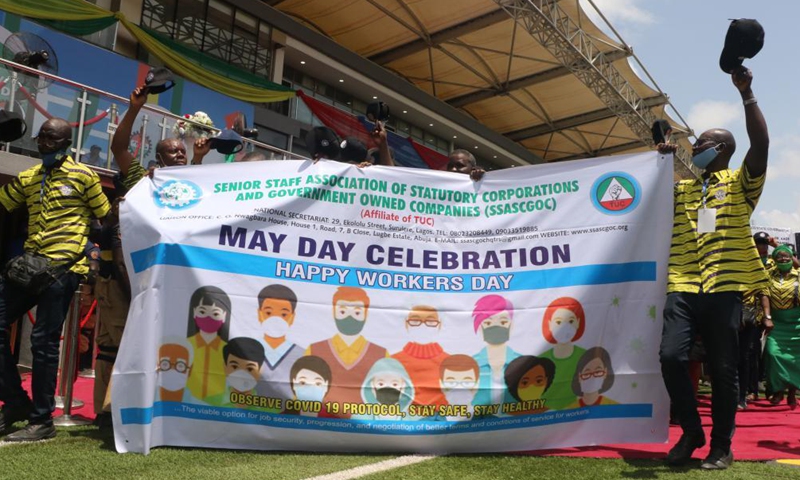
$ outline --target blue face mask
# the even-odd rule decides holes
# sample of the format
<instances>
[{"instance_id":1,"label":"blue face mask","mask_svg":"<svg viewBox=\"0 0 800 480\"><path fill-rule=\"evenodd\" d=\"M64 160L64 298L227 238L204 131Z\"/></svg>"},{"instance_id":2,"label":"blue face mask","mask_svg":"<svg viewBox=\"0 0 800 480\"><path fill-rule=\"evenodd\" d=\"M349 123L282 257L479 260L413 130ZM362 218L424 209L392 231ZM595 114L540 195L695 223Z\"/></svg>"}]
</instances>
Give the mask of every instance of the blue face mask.
<instances>
[{"instance_id":1,"label":"blue face mask","mask_svg":"<svg viewBox=\"0 0 800 480\"><path fill-rule=\"evenodd\" d=\"M721 144L718 144L715 146L707 149L697 154L692 157L692 162L696 167L700 169L704 169L717 157L718 153L717 148Z\"/></svg>"},{"instance_id":2,"label":"blue face mask","mask_svg":"<svg viewBox=\"0 0 800 480\"><path fill-rule=\"evenodd\" d=\"M302 401L313 401L322 402L327 392L326 387L314 385L298 385L294 387L297 400Z\"/></svg>"},{"instance_id":3,"label":"blue face mask","mask_svg":"<svg viewBox=\"0 0 800 480\"><path fill-rule=\"evenodd\" d=\"M62 149L61 151L52 152L50 153L42 154L42 163L45 167L49 168L56 164L60 160L64 157L65 153Z\"/></svg>"}]
</instances>

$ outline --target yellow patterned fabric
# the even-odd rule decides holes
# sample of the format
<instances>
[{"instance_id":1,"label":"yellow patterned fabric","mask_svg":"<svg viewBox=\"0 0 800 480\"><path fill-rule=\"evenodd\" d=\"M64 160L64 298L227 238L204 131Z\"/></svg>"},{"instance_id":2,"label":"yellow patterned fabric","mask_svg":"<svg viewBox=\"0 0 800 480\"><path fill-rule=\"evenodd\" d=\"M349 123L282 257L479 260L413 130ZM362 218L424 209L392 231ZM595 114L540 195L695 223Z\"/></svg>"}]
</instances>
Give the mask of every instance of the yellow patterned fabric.
<instances>
[{"instance_id":1,"label":"yellow patterned fabric","mask_svg":"<svg viewBox=\"0 0 800 480\"><path fill-rule=\"evenodd\" d=\"M785 279L777 269L773 269L770 273L769 296L771 309L784 310L791 309L798 306L797 290L800 288L797 269L792 269Z\"/></svg>"},{"instance_id":2,"label":"yellow patterned fabric","mask_svg":"<svg viewBox=\"0 0 800 480\"><path fill-rule=\"evenodd\" d=\"M707 180L702 179L684 180L675 185L675 201L674 220L668 272L668 292L709 293L732 291L744 291L764 288L767 283L767 275L754 244L750 228L750 218L764 187L765 175L751 178L744 166L737 170L724 170L712 173ZM716 231L709 233L698 233L698 210L704 207L704 202L707 209L716 209Z\"/></svg>"}]
</instances>

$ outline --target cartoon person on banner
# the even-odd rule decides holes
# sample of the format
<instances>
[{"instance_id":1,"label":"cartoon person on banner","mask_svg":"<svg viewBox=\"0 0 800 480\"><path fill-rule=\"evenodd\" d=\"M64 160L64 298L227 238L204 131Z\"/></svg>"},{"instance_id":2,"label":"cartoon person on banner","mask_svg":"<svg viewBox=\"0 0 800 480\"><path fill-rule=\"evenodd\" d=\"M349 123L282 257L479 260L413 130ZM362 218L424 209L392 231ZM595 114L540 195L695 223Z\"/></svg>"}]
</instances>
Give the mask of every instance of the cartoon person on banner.
<instances>
[{"instance_id":1,"label":"cartoon person on banner","mask_svg":"<svg viewBox=\"0 0 800 480\"><path fill-rule=\"evenodd\" d=\"M225 364L226 388L223 393L206 399L208 404L226 407L245 408L254 408L250 405L240 401L240 395L257 395L255 390L265 359L263 345L257 340L247 337L237 337L230 340L222 349L222 353Z\"/></svg>"},{"instance_id":2,"label":"cartoon person on banner","mask_svg":"<svg viewBox=\"0 0 800 480\"><path fill-rule=\"evenodd\" d=\"M568 406L568 408L577 408L589 406L618 404L618 402L601 395L611 389L614 383L614 373L609 353L603 347L594 347L589 349L583 354L578 362L576 371L572 381L572 390L578 398L576 402Z\"/></svg>"},{"instance_id":3,"label":"cartoon person on banner","mask_svg":"<svg viewBox=\"0 0 800 480\"><path fill-rule=\"evenodd\" d=\"M293 398L291 385L287 380L292 365L305 354L305 350L285 338L294 322L296 308L298 300L296 294L288 287L278 284L265 286L258 294L258 317L261 333L260 340L264 348L266 358L266 362L261 371L261 378L256 390L259 396L278 398L286 400Z\"/></svg>"},{"instance_id":4,"label":"cartoon person on banner","mask_svg":"<svg viewBox=\"0 0 800 480\"><path fill-rule=\"evenodd\" d=\"M219 288L211 286L204 286L196 290L191 296L188 317L187 338L193 349L193 356L197 363L196 367L191 369L187 383L187 387L193 396L204 401L209 397L213 397L222 394L225 390L225 364L222 353L222 348L227 344L231 311L231 303L227 294Z\"/></svg>"},{"instance_id":5,"label":"cartoon person on banner","mask_svg":"<svg viewBox=\"0 0 800 480\"><path fill-rule=\"evenodd\" d=\"M339 287L333 295L333 316L338 333L329 339L311 344L305 353L322 358L330 367L336 382L332 384L328 393L328 401L342 403L361 403L361 387L371 367L379 360L388 357L386 349L370 342L361 334L368 317L370 299L363 289L355 287Z\"/></svg>"},{"instance_id":6,"label":"cartoon person on banner","mask_svg":"<svg viewBox=\"0 0 800 480\"><path fill-rule=\"evenodd\" d=\"M441 363L448 355L437 341L442 327L442 322L438 312L434 307L422 305L412 307L405 320L405 328L411 340L404 346L402 350L391 356L403 364L415 386L416 392L414 403L418 405L442 405L447 402L439 387L439 367Z\"/></svg>"},{"instance_id":7,"label":"cartoon person on banner","mask_svg":"<svg viewBox=\"0 0 800 480\"><path fill-rule=\"evenodd\" d=\"M402 364L396 360L389 357L376 361L366 376L361 389L362 400L364 404L369 405L396 406L393 414L378 414L354 415L353 419L368 420L413 420L408 414L409 407L414 400L415 390L411 379Z\"/></svg>"},{"instance_id":8,"label":"cartoon person on banner","mask_svg":"<svg viewBox=\"0 0 800 480\"><path fill-rule=\"evenodd\" d=\"M314 356L305 356L300 358L291 366L290 379L294 400L285 402L287 407L282 413L314 417L330 418L338 416L328 412L325 405L325 398L330 389L333 379L329 365L321 358Z\"/></svg>"},{"instance_id":9,"label":"cartoon person on banner","mask_svg":"<svg viewBox=\"0 0 800 480\"><path fill-rule=\"evenodd\" d=\"M473 400L478 391L478 387L480 375L480 367L473 357L461 354L447 356L441 363L439 371L439 383L442 393L446 399L448 407L453 407L447 411L455 415L445 415L445 419L449 421L458 421L469 420L473 415ZM457 414L465 410L465 415Z\"/></svg>"},{"instance_id":10,"label":"cartoon person on banner","mask_svg":"<svg viewBox=\"0 0 800 480\"><path fill-rule=\"evenodd\" d=\"M183 402L196 403L196 401L186 389L187 380L192 367L193 357L193 350L190 344L184 338L167 338L159 347L158 352L157 375L157 400L171 402Z\"/></svg>"},{"instance_id":11,"label":"cartoon person on banner","mask_svg":"<svg viewBox=\"0 0 800 480\"><path fill-rule=\"evenodd\" d=\"M577 400L571 386L578 362L586 350L573 343L581 338L585 330L585 315L583 307L578 300L570 297L561 297L551 302L544 312L542 326L543 338L555 346L538 356L551 360L555 365L555 377L550 387L544 395L548 409L552 410L563 409Z\"/></svg>"},{"instance_id":12,"label":"cartoon person on banner","mask_svg":"<svg viewBox=\"0 0 800 480\"><path fill-rule=\"evenodd\" d=\"M473 357L480 367L479 389L473 401L473 405L499 405L503 403L514 403L515 399L510 395L504 381L505 370L510 362L521 355L507 346L513 321L514 309L513 304L507 299L499 295L487 295L477 301L473 310L474 330L476 334L480 331L487 346Z\"/></svg>"},{"instance_id":13,"label":"cartoon person on banner","mask_svg":"<svg viewBox=\"0 0 800 480\"><path fill-rule=\"evenodd\" d=\"M512 415L521 415L541 413L548 410L546 402L542 400L545 393L552 384L556 373L556 366L552 360L540 357L526 355L517 358L508 365L505 375L505 381L510 394L519 402L527 405L530 407L512 411Z\"/></svg>"}]
</instances>

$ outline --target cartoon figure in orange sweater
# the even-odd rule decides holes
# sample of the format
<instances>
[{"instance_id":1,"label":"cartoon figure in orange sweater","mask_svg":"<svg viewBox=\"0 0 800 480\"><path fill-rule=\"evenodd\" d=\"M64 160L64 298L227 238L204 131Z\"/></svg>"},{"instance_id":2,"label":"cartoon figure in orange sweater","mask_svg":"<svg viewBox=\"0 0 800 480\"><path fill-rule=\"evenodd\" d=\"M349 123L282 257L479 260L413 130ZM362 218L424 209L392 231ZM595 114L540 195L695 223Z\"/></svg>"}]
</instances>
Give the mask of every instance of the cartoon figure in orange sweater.
<instances>
[{"instance_id":1,"label":"cartoon figure in orange sweater","mask_svg":"<svg viewBox=\"0 0 800 480\"><path fill-rule=\"evenodd\" d=\"M446 400L439 386L439 371L442 361L449 356L436 341L441 331L442 323L437 310L433 307L422 305L413 306L405 320L405 327L411 340L406 344L402 350L391 356L402 363L415 386L416 392L414 399L414 405L446 405Z\"/></svg>"}]
</instances>

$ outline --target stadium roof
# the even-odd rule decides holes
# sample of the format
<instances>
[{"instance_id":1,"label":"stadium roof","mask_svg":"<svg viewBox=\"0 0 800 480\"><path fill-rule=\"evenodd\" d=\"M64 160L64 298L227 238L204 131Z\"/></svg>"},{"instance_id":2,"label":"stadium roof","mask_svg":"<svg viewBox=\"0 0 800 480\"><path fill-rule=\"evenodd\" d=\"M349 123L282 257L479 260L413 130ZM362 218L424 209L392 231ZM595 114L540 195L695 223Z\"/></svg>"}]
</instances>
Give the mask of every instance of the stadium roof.
<instances>
[{"instance_id":1,"label":"stadium roof","mask_svg":"<svg viewBox=\"0 0 800 480\"><path fill-rule=\"evenodd\" d=\"M631 67L632 48L607 35L589 18L578 0L338 0L334 2L317 0L264 0L276 9L324 35L346 48L393 72L427 93L462 111L490 129L521 145L537 157L549 162L649 150L651 141L650 127L655 119L666 118L673 126L683 148L676 159L676 174L684 177L692 174L688 155L690 130L684 122L672 118L664 111L670 101L663 92L646 84Z\"/></svg>"}]
</instances>

